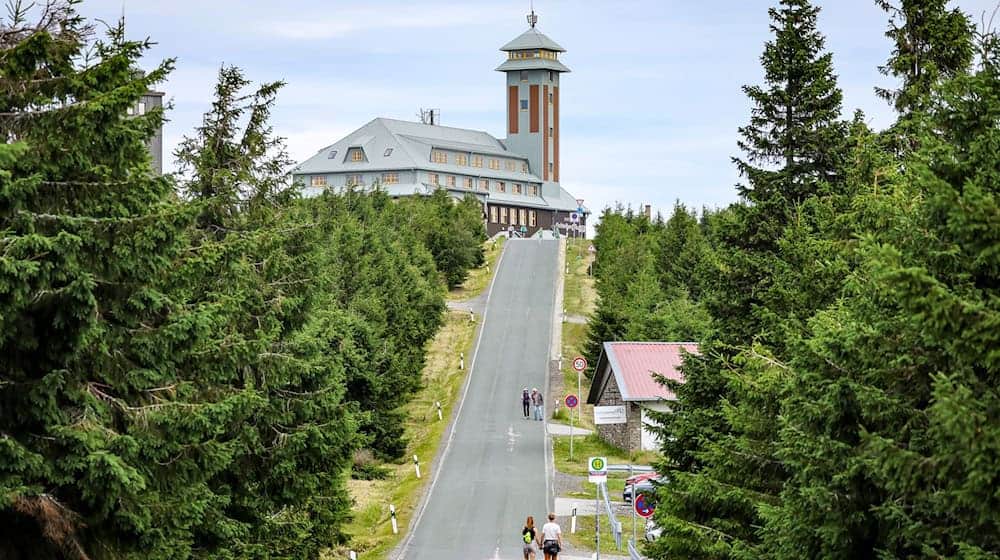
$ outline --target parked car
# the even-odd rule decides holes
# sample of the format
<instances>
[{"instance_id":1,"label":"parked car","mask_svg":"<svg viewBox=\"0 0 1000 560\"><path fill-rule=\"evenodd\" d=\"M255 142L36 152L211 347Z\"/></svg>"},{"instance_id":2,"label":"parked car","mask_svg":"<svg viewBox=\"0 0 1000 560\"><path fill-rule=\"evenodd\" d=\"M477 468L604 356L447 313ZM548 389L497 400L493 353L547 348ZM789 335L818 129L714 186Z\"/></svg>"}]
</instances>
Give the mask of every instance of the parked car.
<instances>
[{"instance_id":1,"label":"parked car","mask_svg":"<svg viewBox=\"0 0 1000 560\"><path fill-rule=\"evenodd\" d=\"M662 532L662 527L657 526L653 520L654 519L647 519L645 526L644 537L647 542L651 542L657 540L660 536Z\"/></svg>"},{"instance_id":2,"label":"parked car","mask_svg":"<svg viewBox=\"0 0 1000 560\"><path fill-rule=\"evenodd\" d=\"M653 479L646 479L634 485L635 493L638 494L651 494L654 490ZM628 504L632 504L632 495L633 485L626 485L623 491L623 501Z\"/></svg>"}]
</instances>

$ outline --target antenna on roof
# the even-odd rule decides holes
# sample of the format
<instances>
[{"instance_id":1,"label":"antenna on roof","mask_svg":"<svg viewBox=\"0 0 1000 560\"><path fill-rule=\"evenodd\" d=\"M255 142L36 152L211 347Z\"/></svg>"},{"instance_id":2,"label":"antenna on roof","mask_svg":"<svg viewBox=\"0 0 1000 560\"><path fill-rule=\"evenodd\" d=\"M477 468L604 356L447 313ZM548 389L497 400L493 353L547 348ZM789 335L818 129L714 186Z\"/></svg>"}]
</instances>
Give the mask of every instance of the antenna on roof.
<instances>
[{"instance_id":1,"label":"antenna on roof","mask_svg":"<svg viewBox=\"0 0 1000 560\"><path fill-rule=\"evenodd\" d=\"M530 13L527 17L527 20L531 28L535 27L538 21L538 17L535 13L533 9L533 0L532 0L530 4Z\"/></svg>"},{"instance_id":2,"label":"antenna on roof","mask_svg":"<svg viewBox=\"0 0 1000 560\"><path fill-rule=\"evenodd\" d=\"M419 116L421 124L436 125L440 124L440 109L424 109L422 107L419 111Z\"/></svg>"}]
</instances>

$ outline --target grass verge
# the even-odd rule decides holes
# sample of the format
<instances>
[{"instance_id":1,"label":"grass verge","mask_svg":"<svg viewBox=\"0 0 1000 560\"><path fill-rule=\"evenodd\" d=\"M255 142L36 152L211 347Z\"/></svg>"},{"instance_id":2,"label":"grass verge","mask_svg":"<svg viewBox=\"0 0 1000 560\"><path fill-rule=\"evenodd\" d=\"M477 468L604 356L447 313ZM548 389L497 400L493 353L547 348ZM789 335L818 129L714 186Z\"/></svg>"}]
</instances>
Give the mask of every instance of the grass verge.
<instances>
[{"instance_id":1,"label":"grass verge","mask_svg":"<svg viewBox=\"0 0 1000 560\"><path fill-rule=\"evenodd\" d=\"M596 541L595 520L594 516L578 516L577 533L570 533L568 527L564 527L563 537L577 548L591 551L596 550ZM622 551L617 550L606 516L601 516L601 525L600 529L601 539L600 550L604 553L627 557L627 541L632 538L632 519L619 519L622 524ZM638 518L636 526L636 537L640 544L644 540L645 520Z\"/></svg>"},{"instance_id":2,"label":"grass verge","mask_svg":"<svg viewBox=\"0 0 1000 560\"><path fill-rule=\"evenodd\" d=\"M596 306L597 297L593 277L589 275L588 270L594 259L594 255L588 251L591 244L590 240L579 239L575 240L567 239L566 263L569 270L564 287L564 306L567 314L587 316L593 312Z\"/></svg>"},{"instance_id":3,"label":"grass verge","mask_svg":"<svg viewBox=\"0 0 1000 560\"><path fill-rule=\"evenodd\" d=\"M485 262L483 266L469 271L469 275L463 285L449 292L446 298L450 301L460 301L475 298L484 292L490 282L506 238L501 237L485 243Z\"/></svg>"},{"instance_id":4,"label":"grass verge","mask_svg":"<svg viewBox=\"0 0 1000 560\"><path fill-rule=\"evenodd\" d=\"M459 370L455 355L462 350L470 357L477 323L471 323L467 312L448 312L443 326L429 345L426 364L423 374L424 386L406 406L407 418L405 429L409 443L406 458L416 454L421 462L422 478L417 480L412 462L407 460L397 465L387 465L391 472L385 480L366 481L350 480L347 486L355 505L352 509L353 518L344 530L350 537L349 549L357 551L361 560L372 560L384 557L403 537L419 500L423 486L429 479L431 462L436 454L453 408L457 403L467 370ZM392 534L388 504L395 504L400 534ZM328 559L347 557L345 551L331 551L324 557ZM438 420L436 403L440 398L443 420Z\"/></svg>"}]
</instances>

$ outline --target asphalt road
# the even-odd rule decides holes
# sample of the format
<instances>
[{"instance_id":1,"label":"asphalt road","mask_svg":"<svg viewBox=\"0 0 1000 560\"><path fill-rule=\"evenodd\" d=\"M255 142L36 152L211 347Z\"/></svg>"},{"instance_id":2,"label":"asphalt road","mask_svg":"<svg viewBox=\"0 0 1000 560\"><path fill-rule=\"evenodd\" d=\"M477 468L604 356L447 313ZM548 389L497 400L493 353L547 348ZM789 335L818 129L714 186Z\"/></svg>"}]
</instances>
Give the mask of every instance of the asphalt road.
<instances>
[{"instance_id":1,"label":"asphalt road","mask_svg":"<svg viewBox=\"0 0 1000 560\"><path fill-rule=\"evenodd\" d=\"M408 560L453 560L521 559L520 531L526 516L533 515L539 528L551 503L549 496L544 422L523 419L520 400L522 387L544 389L553 321L558 251L557 240L511 240L506 247L488 301L481 337L462 407L455 422L454 431L426 503L409 540L405 541L400 556Z\"/></svg>"}]
</instances>

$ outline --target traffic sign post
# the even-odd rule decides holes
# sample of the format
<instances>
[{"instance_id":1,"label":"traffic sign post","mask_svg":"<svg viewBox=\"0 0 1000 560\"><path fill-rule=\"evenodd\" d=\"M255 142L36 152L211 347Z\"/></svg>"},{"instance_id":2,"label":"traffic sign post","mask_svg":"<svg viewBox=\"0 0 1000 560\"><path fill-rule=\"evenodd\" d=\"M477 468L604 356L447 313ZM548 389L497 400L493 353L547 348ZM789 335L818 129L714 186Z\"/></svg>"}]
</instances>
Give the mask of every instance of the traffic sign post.
<instances>
[{"instance_id":1,"label":"traffic sign post","mask_svg":"<svg viewBox=\"0 0 1000 560\"><path fill-rule=\"evenodd\" d=\"M578 406L579 402L577 395L569 394L564 398L565 405L569 408L570 430L570 452L569 456L572 461L573 458L573 450L574 446L573 431L573 409Z\"/></svg>"},{"instance_id":2,"label":"traffic sign post","mask_svg":"<svg viewBox=\"0 0 1000 560\"><path fill-rule=\"evenodd\" d=\"M639 494L633 498L633 509L636 514L644 518L648 518L652 516L655 510L655 506L650 503L648 498L643 494Z\"/></svg>"},{"instance_id":3,"label":"traffic sign post","mask_svg":"<svg viewBox=\"0 0 1000 560\"><path fill-rule=\"evenodd\" d=\"M582 372L587 368L587 360L581 356L576 356L572 362L572 366L578 375L578 380L577 395L582 394L581 390L582 380ZM577 411L577 417L578 421L581 420L582 408L581 406ZM572 415L572 410L570 414Z\"/></svg>"},{"instance_id":4,"label":"traffic sign post","mask_svg":"<svg viewBox=\"0 0 1000 560\"><path fill-rule=\"evenodd\" d=\"M590 457L588 463L589 482L597 484L606 483L607 479L607 462L606 457Z\"/></svg>"}]
</instances>

